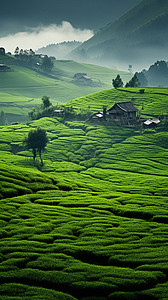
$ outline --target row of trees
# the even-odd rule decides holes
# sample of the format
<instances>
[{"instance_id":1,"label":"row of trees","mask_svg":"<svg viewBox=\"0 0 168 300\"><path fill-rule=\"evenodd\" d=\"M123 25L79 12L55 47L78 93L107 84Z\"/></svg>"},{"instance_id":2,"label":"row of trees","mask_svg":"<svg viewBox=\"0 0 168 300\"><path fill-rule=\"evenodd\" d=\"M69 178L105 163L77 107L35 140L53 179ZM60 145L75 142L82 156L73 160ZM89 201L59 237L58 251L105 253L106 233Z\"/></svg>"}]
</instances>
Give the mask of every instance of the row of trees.
<instances>
[{"instance_id":1,"label":"row of trees","mask_svg":"<svg viewBox=\"0 0 168 300\"><path fill-rule=\"evenodd\" d=\"M161 60L156 62L152 65L150 66L148 70L142 70L142 71L137 73L137 76L141 84L141 86L151 86L156 87L160 86L167 87L168 85L168 79L167 81L168 75L168 63L165 61Z\"/></svg>"},{"instance_id":2,"label":"row of trees","mask_svg":"<svg viewBox=\"0 0 168 300\"><path fill-rule=\"evenodd\" d=\"M158 87L167 87L168 85L168 79L167 81L168 75L168 63L165 61L161 60L156 62L152 65L150 66L148 70L145 70L145 69L140 72L136 72L129 82L127 83L126 83L125 87L138 87L142 86L145 87L149 86ZM117 75L117 77L111 81L115 89L116 88L123 87L124 85L120 75ZM128 70L129 70L130 74L132 71L132 66L130 65Z\"/></svg>"},{"instance_id":3,"label":"row of trees","mask_svg":"<svg viewBox=\"0 0 168 300\"><path fill-rule=\"evenodd\" d=\"M126 83L125 87L140 87L141 85L138 78L136 72L135 74L128 83ZM112 79L112 84L114 88L120 88L124 86L124 84L119 74L118 74L115 79Z\"/></svg>"},{"instance_id":4,"label":"row of trees","mask_svg":"<svg viewBox=\"0 0 168 300\"><path fill-rule=\"evenodd\" d=\"M47 55L43 55L35 54L35 52L31 49L20 49L17 46L14 52L15 56L18 60L19 63L24 65L28 67L32 67L38 69L39 69L45 72L51 72L54 66L54 63L55 57L48 57Z\"/></svg>"}]
</instances>

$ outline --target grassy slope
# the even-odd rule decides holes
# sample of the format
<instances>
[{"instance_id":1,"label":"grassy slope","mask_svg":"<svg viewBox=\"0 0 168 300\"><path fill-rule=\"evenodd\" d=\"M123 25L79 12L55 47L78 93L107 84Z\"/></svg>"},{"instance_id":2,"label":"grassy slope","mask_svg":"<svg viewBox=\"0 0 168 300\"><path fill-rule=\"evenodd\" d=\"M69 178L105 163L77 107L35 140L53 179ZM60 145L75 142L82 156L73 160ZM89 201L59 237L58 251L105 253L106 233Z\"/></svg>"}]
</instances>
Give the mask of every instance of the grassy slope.
<instances>
[{"instance_id":1,"label":"grassy slope","mask_svg":"<svg viewBox=\"0 0 168 300\"><path fill-rule=\"evenodd\" d=\"M87 97L81 97L68 102L65 106L73 106L77 110L84 109L88 109L88 105L92 112L102 111L105 104L108 110L116 102L130 101L138 108L142 115L145 114L153 115L168 114L168 108L167 104L168 100L168 88L146 88L144 94L139 93L140 88L129 88L125 89L123 88L118 90L115 89L105 90L101 92L86 96Z\"/></svg>"},{"instance_id":2,"label":"grassy slope","mask_svg":"<svg viewBox=\"0 0 168 300\"><path fill-rule=\"evenodd\" d=\"M50 78L31 70L16 64L17 63L16 59L5 56L0 56L0 63L4 63L12 68L13 72L0 72L0 110L3 110L6 114L20 115L27 115L30 110L36 105L41 103L41 97L44 95L48 95L51 99L53 104L66 102L77 97L82 96L107 88L111 86L111 79L115 77L118 72L107 68L91 65L77 63L73 61L55 61L54 74L56 75L56 79ZM96 87L75 85L72 81L74 74L80 72L85 72L96 81L101 80L101 85ZM125 72L121 72L123 79L128 80L130 76Z\"/></svg>"},{"instance_id":3,"label":"grassy slope","mask_svg":"<svg viewBox=\"0 0 168 300\"><path fill-rule=\"evenodd\" d=\"M89 40L85 42L77 48L85 48L93 47L97 46L106 41L110 40L116 40L120 39L121 40L129 37L131 32L133 34L142 30L152 24L158 17L163 15L168 9L168 5L166 0L162 0L162 4L157 0L145 0L139 1L136 5L114 22L107 25L101 29ZM144 37L146 33L144 30Z\"/></svg>"},{"instance_id":4,"label":"grassy slope","mask_svg":"<svg viewBox=\"0 0 168 300\"><path fill-rule=\"evenodd\" d=\"M102 28L91 38L76 48L70 53L69 57L79 59L85 61L93 61L94 63L98 62L104 65L114 65L121 66L125 69L129 63L133 64L135 70L142 69L142 65L144 67L148 66L158 60L167 59L166 52L167 46L167 41L165 37L168 27L167 28L168 10L168 4L167 0L158 1L160 0L143 0L135 3L135 6L125 13L118 19Z\"/></svg>"},{"instance_id":5,"label":"grassy slope","mask_svg":"<svg viewBox=\"0 0 168 300\"><path fill-rule=\"evenodd\" d=\"M2 127L0 131L0 145L1 151L0 160L1 186L0 191L1 195L0 266L0 289L1 299L6 299L10 296L39 299L100 299L166 299L168 292L168 285L167 281L168 269L167 235L168 223L167 210L168 188L168 133L159 131L146 134L141 134L133 129L107 126L77 121L62 123L56 119L44 118L26 125ZM40 126L47 130L50 141L43 156L45 163L42 172L36 170L38 165L33 165L31 152L22 150L22 141L30 129ZM156 90L148 89L144 95L134 94L135 102L141 100L145 107L150 104ZM99 106L102 93L99 98L96 94L93 103L90 99L91 108L95 109L94 101ZM108 100L109 95L112 91L103 92L104 99ZM166 89L161 89L156 92L166 93ZM119 97L124 92L117 92Z\"/></svg>"}]
</instances>

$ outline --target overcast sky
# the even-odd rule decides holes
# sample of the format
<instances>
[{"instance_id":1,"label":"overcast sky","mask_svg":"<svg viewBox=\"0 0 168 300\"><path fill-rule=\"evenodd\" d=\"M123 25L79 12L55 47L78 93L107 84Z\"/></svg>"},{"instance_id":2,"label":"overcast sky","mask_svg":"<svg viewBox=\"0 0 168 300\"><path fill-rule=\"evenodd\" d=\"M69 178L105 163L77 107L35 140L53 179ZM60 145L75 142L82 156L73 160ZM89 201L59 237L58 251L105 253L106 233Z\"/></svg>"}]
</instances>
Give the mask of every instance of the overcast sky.
<instances>
[{"instance_id":1,"label":"overcast sky","mask_svg":"<svg viewBox=\"0 0 168 300\"><path fill-rule=\"evenodd\" d=\"M35 37L44 42L44 30L46 32L45 36L50 35L49 43L56 43L65 40L73 39L73 32L74 34L74 39L77 39L77 35L79 32L79 39L87 39L91 37L94 32L114 20L139 1L140 0L30 0L26 1L22 0L9 0L7 1L2 1L0 9L0 46L3 46L2 43L7 42L6 37L10 34L9 40L14 43L18 41L20 35L20 40L27 39L30 32L36 33ZM70 37L65 35L66 28L69 28ZM49 31L51 28L52 38ZM53 29L53 24L55 27L55 32ZM25 36L23 36L22 32L25 32ZM38 33L43 32L42 36ZM57 39L56 34L60 37ZM87 29L86 32L82 30ZM62 33L62 39L60 38ZM7 50L11 52L11 49Z\"/></svg>"}]
</instances>

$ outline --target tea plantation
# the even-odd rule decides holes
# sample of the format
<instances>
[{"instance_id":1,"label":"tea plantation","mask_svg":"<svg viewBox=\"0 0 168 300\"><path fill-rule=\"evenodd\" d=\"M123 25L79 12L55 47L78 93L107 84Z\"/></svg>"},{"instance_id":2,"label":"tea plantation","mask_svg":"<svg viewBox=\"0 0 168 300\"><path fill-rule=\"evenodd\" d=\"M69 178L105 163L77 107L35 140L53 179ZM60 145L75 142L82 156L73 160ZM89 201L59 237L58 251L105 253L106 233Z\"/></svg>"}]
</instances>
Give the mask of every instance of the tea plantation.
<instances>
[{"instance_id":1,"label":"tea plantation","mask_svg":"<svg viewBox=\"0 0 168 300\"><path fill-rule=\"evenodd\" d=\"M94 123L90 121L66 120L59 118L45 118L25 124L13 125L0 127L0 267L0 299L61 299L99 300L112 299L168 299L168 134L166 126L159 125L156 130L147 130L113 126L108 123ZM138 89L129 89L130 92L110 90L74 100L66 105L73 105L77 111L89 107L94 112L100 110L104 104L110 107L118 99L132 100L136 106L143 109L143 114L156 115L166 113L168 102L168 89L146 89L144 94L140 95ZM23 141L30 130L39 126L47 130L49 142L43 155L44 167L40 167L40 161L33 162L32 153L24 148Z\"/></svg>"},{"instance_id":2,"label":"tea plantation","mask_svg":"<svg viewBox=\"0 0 168 300\"><path fill-rule=\"evenodd\" d=\"M66 102L77 97L83 96L103 90L111 87L111 80L116 77L118 71L107 68L89 64L78 63L74 61L66 60L55 60L53 70L51 74L40 72L39 70L26 67L19 63L19 62L15 57L7 55L0 55L0 65L4 64L11 68L9 72L0 72L0 112L3 111L6 115L8 123L15 122L25 122L27 119L28 112L34 107L41 104L41 97L45 95L50 96L53 105L65 103ZM85 73L92 78L94 84L78 84L74 80L74 75L77 73ZM131 76L128 72L120 71L122 77L124 82L127 82Z\"/></svg>"}]
</instances>

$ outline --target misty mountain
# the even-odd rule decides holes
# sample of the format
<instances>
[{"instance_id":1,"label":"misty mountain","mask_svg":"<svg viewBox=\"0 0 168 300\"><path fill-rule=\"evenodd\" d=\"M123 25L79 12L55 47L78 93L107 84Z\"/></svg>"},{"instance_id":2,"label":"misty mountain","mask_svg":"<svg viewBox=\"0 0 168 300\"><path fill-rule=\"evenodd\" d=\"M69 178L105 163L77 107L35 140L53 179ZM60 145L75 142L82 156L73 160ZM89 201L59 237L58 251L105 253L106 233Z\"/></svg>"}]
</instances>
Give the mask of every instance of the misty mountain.
<instances>
[{"instance_id":1,"label":"misty mountain","mask_svg":"<svg viewBox=\"0 0 168 300\"><path fill-rule=\"evenodd\" d=\"M36 53L43 54L50 56L53 56L57 58L58 59L63 59L69 52L73 50L78 46L82 44L81 42L73 41L67 41L69 42L64 42L60 43L47 45L46 47L39 48L36 52Z\"/></svg>"},{"instance_id":2,"label":"misty mountain","mask_svg":"<svg viewBox=\"0 0 168 300\"><path fill-rule=\"evenodd\" d=\"M29 29L43 26L44 27L54 24L60 25L63 21L67 21L71 23L75 28L84 29L88 29L96 31L101 27L105 26L109 22L116 20L123 13L134 5L138 0L98 0L94 1L88 0L83 1L75 0L55 0L57 1L49 0L31 0L27 1L19 0L15 1L9 0L8 2L4 1L1 1L0 12L0 37L3 37L9 34L12 34L20 32L28 31Z\"/></svg>"},{"instance_id":3,"label":"misty mountain","mask_svg":"<svg viewBox=\"0 0 168 300\"><path fill-rule=\"evenodd\" d=\"M114 22L111 23L101 29L90 39L71 52L70 57L89 62L91 61L95 63L102 64L110 67L113 66L128 68L128 64L132 64L134 70L142 69L151 64L155 61L167 58L168 44L168 0L142 0L131 9Z\"/></svg>"},{"instance_id":4,"label":"misty mountain","mask_svg":"<svg viewBox=\"0 0 168 300\"><path fill-rule=\"evenodd\" d=\"M146 87L144 86L155 87L168 87L168 62L164 61L158 61L151 65L148 70L145 70L145 69L140 72L137 72L136 75L138 79L141 86Z\"/></svg>"}]
</instances>

